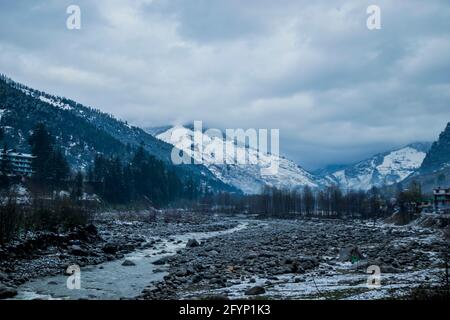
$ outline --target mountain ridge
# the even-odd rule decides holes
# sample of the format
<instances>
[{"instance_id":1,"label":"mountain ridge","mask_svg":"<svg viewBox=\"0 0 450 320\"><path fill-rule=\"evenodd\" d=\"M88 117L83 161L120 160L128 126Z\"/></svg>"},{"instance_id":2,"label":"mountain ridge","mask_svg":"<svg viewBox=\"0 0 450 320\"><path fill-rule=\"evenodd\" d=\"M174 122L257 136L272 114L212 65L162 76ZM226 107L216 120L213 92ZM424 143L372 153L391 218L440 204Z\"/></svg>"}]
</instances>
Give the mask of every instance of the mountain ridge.
<instances>
[{"instance_id":1,"label":"mountain ridge","mask_svg":"<svg viewBox=\"0 0 450 320\"><path fill-rule=\"evenodd\" d=\"M335 172L324 176L328 181L337 185L344 189L368 190L374 186L379 187L392 185L400 182L406 179L417 170L419 169L431 145L429 142L414 142L399 148L376 154L364 160L355 163Z\"/></svg>"},{"instance_id":2,"label":"mountain ridge","mask_svg":"<svg viewBox=\"0 0 450 320\"><path fill-rule=\"evenodd\" d=\"M62 149L72 167L84 170L93 163L96 154L103 154L107 156L119 156L124 160L129 160L134 150L141 145L151 155L171 166L170 157L173 146L157 139L140 128L131 125L99 110L85 106L67 98L55 96L29 87L14 81L4 75L0 75L0 125L5 131L4 143L23 152L28 152L29 148L27 139L37 123L43 122L55 137L57 145ZM177 172L186 179L192 177L199 182L209 186L215 190L237 191L216 178L205 166L173 166Z\"/></svg>"},{"instance_id":3,"label":"mountain ridge","mask_svg":"<svg viewBox=\"0 0 450 320\"><path fill-rule=\"evenodd\" d=\"M293 162L281 156L276 156L269 153L262 153L255 149L240 145L236 142L216 137L210 137L202 131L202 140L204 145L202 149L192 139L194 132L191 128L183 126L174 126L167 131L157 134L156 137L168 143L179 146L183 150L187 152L194 150L194 159L199 162L203 162L206 167L219 179L225 183L230 184L248 194L261 193L265 186L270 186L285 189L295 189L301 187L308 186L314 188L320 187L322 182L313 175ZM230 150L234 148L241 150L247 159L253 159L258 164L239 164L235 163L234 155L226 154L226 150ZM279 163L278 172L273 175L265 175L261 174L261 169L266 168L275 161ZM225 164L217 163L217 155L209 153L204 150L215 150L222 149L224 154ZM178 138L173 134L176 130L180 130L177 132Z\"/></svg>"}]
</instances>

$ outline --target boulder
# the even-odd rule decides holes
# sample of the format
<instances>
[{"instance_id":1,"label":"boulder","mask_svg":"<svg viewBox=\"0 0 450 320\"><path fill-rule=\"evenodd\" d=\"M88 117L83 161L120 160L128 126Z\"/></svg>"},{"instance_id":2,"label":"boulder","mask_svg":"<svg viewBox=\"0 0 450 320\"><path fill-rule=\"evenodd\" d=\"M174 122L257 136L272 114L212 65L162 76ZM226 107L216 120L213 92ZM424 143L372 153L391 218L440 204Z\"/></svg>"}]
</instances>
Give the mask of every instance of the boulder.
<instances>
[{"instance_id":1,"label":"boulder","mask_svg":"<svg viewBox=\"0 0 450 320\"><path fill-rule=\"evenodd\" d=\"M197 274L193 276L192 281L193 283L197 283L203 280L204 277L200 274Z\"/></svg>"},{"instance_id":2,"label":"boulder","mask_svg":"<svg viewBox=\"0 0 450 320\"><path fill-rule=\"evenodd\" d=\"M186 248L190 248L197 247L200 245L198 241L195 239L189 239L186 245Z\"/></svg>"},{"instance_id":3,"label":"boulder","mask_svg":"<svg viewBox=\"0 0 450 320\"><path fill-rule=\"evenodd\" d=\"M264 294L266 292L264 288L260 286L255 286L245 291L245 295L257 295Z\"/></svg>"},{"instance_id":4,"label":"boulder","mask_svg":"<svg viewBox=\"0 0 450 320\"><path fill-rule=\"evenodd\" d=\"M76 256L87 256L88 254L88 252L80 247L81 246L76 245L72 245L70 248L69 253Z\"/></svg>"},{"instance_id":5,"label":"boulder","mask_svg":"<svg viewBox=\"0 0 450 320\"><path fill-rule=\"evenodd\" d=\"M6 273L0 272L0 282L9 279L8 275Z\"/></svg>"},{"instance_id":6,"label":"boulder","mask_svg":"<svg viewBox=\"0 0 450 320\"><path fill-rule=\"evenodd\" d=\"M135 262L134 262L130 260L126 259L122 264L122 266L136 266Z\"/></svg>"},{"instance_id":7,"label":"boulder","mask_svg":"<svg viewBox=\"0 0 450 320\"><path fill-rule=\"evenodd\" d=\"M231 300L225 295L213 295L209 296L206 296L202 297L202 300L213 301L226 301Z\"/></svg>"},{"instance_id":8,"label":"boulder","mask_svg":"<svg viewBox=\"0 0 450 320\"><path fill-rule=\"evenodd\" d=\"M102 251L107 254L116 254L119 249L117 245L109 243L103 246Z\"/></svg>"},{"instance_id":9,"label":"boulder","mask_svg":"<svg viewBox=\"0 0 450 320\"><path fill-rule=\"evenodd\" d=\"M2 284L0 284L0 300L2 299L6 299L15 297L17 294L17 290L13 288L6 286Z\"/></svg>"},{"instance_id":10,"label":"boulder","mask_svg":"<svg viewBox=\"0 0 450 320\"><path fill-rule=\"evenodd\" d=\"M364 258L364 257L360 250L357 246L348 246L350 247L343 248L340 250L339 255L339 261L344 262L357 262L362 259Z\"/></svg>"},{"instance_id":11,"label":"boulder","mask_svg":"<svg viewBox=\"0 0 450 320\"><path fill-rule=\"evenodd\" d=\"M171 257L164 257L162 258L152 262L152 264L157 265L163 265L167 264L170 258Z\"/></svg>"}]
</instances>

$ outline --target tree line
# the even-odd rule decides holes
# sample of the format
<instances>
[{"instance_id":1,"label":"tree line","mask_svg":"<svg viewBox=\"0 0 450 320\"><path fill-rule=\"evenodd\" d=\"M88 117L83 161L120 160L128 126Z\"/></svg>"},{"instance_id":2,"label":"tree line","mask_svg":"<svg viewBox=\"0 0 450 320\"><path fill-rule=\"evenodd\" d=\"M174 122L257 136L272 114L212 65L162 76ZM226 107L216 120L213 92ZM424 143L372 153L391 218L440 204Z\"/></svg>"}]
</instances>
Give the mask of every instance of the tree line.
<instances>
[{"instance_id":1,"label":"tree line","mask_svg":"<svg viewBox=\"0 0 450 320\"><path fill-rule=\"evenodd\" d=\"M163 162L150 155L145 151L143 146L140 146L135 153L131 161L123 161L118 156L112 157L106 157L102 155L97 155L94 161L94 165L88 169L87 176L87 181L93 188L94 192L100 196L106 201L113 204L124 204L139 201L146 202L158 206L166 204L185 195L187 189L175 172L167 167Z\"/></svg>"},{"instance_id":2,"label":"tree line","mask_svg":"<svg viewBox=\"0 0 450 320\"><path fill-rule=\"evenodd\" d=\"M163 206L175 200L184 199L191 201L196 200L202 193L199 183L191 178L181 180L174 168L170 167L147 152L142 145L136 149L131 159L126 158L122 159L118 156L106 156L102 154L97 154L92 164L84 171L72 171L63 151L56 143L55 139L44 124L38 123L30 135L28 141L33 158L31 164L33 172L32 176L29 180L31 189L34 193L51 195L60 190L69 191L72 197L77 200L81 199L86 191L97 194L106 203L114 205L120 204L125 205L132 203L140 202L157 206ZM10 163L7 157L3 157L0 163L0 184L4 188L10 184L8 180Z\"/></svg>"},{"instance_id":3,"label":"tree line","mask_svg":"<svg viewBox=\"0 0 450 320\"><path fill-rule=\"evenodd\" d=\"M395 212L406 215L417 213L417 204L423 197L420 184L414 181L405 190L400 186L394 191L374 187L367 191L359 190L350 190L343 192L339 187L334 185L321 189L313 189L308 186L295 190L284 190L273 187L265 187L261 194L251 195L236 195L221 193L202 199L202 204L207 207L214 208L219 211L239 213L258 214L270 217L283 217L295 215L340 218L351 218L374 219L386 217Z\"/></svg>"}]
</instances>

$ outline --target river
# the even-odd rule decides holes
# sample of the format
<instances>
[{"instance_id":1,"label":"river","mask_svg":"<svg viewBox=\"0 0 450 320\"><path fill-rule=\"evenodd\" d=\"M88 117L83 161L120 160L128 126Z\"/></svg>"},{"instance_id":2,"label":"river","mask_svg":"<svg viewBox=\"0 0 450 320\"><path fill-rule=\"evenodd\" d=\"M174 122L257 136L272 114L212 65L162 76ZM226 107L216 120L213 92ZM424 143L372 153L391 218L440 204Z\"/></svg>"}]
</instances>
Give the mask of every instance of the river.
<instances>
[{"instance_id":1,"label":"river","mask_svg":"<svg viewBox=\"0 0 450 320\"><path fill-rule=\"evenodd\" d=\"M195 239L199 241L244 229L248 226L248 222L243 222L236 227L228 230L209 232L195 232L171 236L172 242L167 239L162 239L154 247L147 249L139 249L127 255L122 259L103 263L95 266L88 266L81 269L81 289L69 289L67 285L68 276L60 275L34 279L24 284L18 288L18 295L13 299L18 300L46 299L69 300L89 299L106 300L131 299L139 296L144 288L155 282L161 281L166 274L164 266L158 266L151 263L164 257L174 255L179 250L186 247L188 239ZM123 266L122 264L126 259L134 262L136 266ZM148 237L147 242L154 239Z\"/></svg>"}]
</instances>

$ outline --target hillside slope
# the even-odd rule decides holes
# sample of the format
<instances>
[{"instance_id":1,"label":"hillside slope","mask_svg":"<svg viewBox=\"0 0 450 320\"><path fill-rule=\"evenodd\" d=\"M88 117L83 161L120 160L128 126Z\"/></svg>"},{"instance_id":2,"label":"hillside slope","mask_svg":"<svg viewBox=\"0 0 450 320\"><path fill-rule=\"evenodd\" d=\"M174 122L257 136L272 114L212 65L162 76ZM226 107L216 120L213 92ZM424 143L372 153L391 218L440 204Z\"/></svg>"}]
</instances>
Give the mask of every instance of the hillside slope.
<instances>
[{"instance_id":1,"label":"hillside slope","mask_svg":"<svg viewBox=\"0 0 450 320\"><path fill-rule=\"evenodd\" d=\"M321 185L322 181L311 174L288 159L270 154L265 154L251 148L243 146L229 140L225 140L218 137L211 137L203 133L202 136L203 146L200 146L192 139L194 132L192 128L181 126L173 126L165 130L157 129L149 129L149 132L155 132L157 138L173 145L182 146L181 149L187 152L193 150L193 158L202 163L219 179L225 183L233 186L248 194L253 194L261 192L265 186L272 186L284 189L294 189L309 186L313 188L317 188ZM236 154L240 153L245 155L245 159L254 159L257 164L236 164L234 153L226 152L234 149ZM279 166L277 174L272 175L264 175L260 172L262 168L268 168L273 162L278 162ZM217 162L218 155L211 153L211 150L223 150L225 163L221 164ZM176 135L172 134L177 131Z\"/></svg>"},{"instance_id":2,"label":"hillside slope","mask_svg":"<svg viewBox=\"0 0 450 320\"><path fill-rule=\"evenodd\" d=\"M9 146L24 152L29 152L28 139L29 135L39 121L44 123L52 134L56 137L56 142L63 150L72 168L83 169L92 164L95 155L99 153L109 156L117 155L126 160L130 158L135 149L142 144L147 152L169 165L171 164L170 157L173 146L166 143L154 137L141 129L130 125L98 110L84 106L72 100L55 96L35 90L15 82L4 76L0 76L0 125L5 131L5 143ZM175 168L182 178L192 177L215 190L234 190L215 177L205 166L183 165Z\"/></svg>"},{"instance_id":3,"label":"hillside slope","mask_svg":"<svg viewBox=\"0 0 450 320\"><path fill-rule=\"evenodd\" d=\"M335 172L326 176L327 180L338 185L345 190L351 189L358 190L369 190L374 186L379 187L386 185L392 185L402 181L419 169L425 157L430 145L429 143L414 143L399 149L379 154Z\"/></svg>"}]
</instances>

